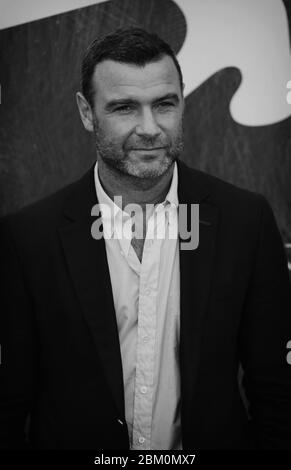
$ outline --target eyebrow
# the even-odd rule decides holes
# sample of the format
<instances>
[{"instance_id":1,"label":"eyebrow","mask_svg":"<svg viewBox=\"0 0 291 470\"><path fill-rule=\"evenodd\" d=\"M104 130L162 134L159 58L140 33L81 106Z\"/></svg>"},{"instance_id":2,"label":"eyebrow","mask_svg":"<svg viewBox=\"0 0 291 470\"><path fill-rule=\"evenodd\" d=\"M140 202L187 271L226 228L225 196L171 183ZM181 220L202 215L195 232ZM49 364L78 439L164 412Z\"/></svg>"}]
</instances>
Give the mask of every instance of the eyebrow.
<instances>
[{"instance_id":1,"label":"eyebrow","mask_svg":"<svg viewBox=\"0 0 291 470\"><path fill-rule=\"evenodd\" d=\"M176 93L169 93L155 100L154 103L156 103L162 101L169 100L173 100L176 104L180 102L179 97Z\"/></svg>"},{"instance_id":2,"label":"eyebrow","mask_svg":"<svg viewBox=\"0 0 291 470\"><path fill-rule=\"evenodd\" d=\"M106 104L105 109L107 111L111 111L117 106L135 104L139 104L139 102L138 101L131 98L122 98L120 99L114 99L110 101ZM169 93L167 94L162 96L154 100L153 103L154 104L167 100L173 100L177 105L179 102L179 98L177 94L175 93Z\"/></svg>"}]
</instances>

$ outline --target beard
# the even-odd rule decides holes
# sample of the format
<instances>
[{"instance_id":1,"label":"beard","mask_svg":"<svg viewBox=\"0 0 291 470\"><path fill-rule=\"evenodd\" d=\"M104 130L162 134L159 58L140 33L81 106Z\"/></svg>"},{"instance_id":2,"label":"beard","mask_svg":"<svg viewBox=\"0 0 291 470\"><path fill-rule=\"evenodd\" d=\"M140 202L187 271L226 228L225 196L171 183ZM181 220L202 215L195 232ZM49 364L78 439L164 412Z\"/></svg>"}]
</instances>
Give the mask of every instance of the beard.
<instances>
[{"instance_id":1,"label":"beard","mask_svg":"<svg viewBox=\"0 0 291 470\"><path fill-rule=\"evenodd\" d=\"M169 136L163 137L131 136L123 142L114 140L110 135L106 134L95 117L94 124L95 143L98 155L108 167L118 174L140 180L141 179L153 180L158 179L164 175L171 167L178 158L182 152L184 147L183 142L183 123L182 119L178 129L177 134L172 139ZM151 148L163 147L163 155L158 158L144 160L143 158L132 158L132 153L134 153L134 149L153 149Z\"/></svg>"}]
</instances>

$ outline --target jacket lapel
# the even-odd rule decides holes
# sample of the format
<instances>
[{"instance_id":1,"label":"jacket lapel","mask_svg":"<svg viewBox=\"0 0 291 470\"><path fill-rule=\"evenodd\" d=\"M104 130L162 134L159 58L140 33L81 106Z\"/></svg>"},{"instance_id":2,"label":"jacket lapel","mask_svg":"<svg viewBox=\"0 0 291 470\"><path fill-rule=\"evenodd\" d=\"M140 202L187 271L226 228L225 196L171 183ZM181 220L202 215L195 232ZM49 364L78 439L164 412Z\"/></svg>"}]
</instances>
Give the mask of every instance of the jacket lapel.
<instances>
[{"instance_id":1,"label":"jacket lapel","mask_svg":"<svg viewBox=\"0 0 291 470\"><path fill-rule=\"evenodd\" d=\"M102 366L120 418L124 420L124 394L122 364L118 331L115 312L104 238L95 241L91 234L91 226L95 219L91 215L91 209L98 202L95 190L94 175L94 166L77 183L75 188L65 207L65 222L59 230L69 270L87 323L91 332Z\"/></svg>"},{"instance_id":2,"label":"jacket lapel","mask_svg":"<svg viewBox=\"0 0 291 470\"><path fill-rule=\"evenodd\" d=\"M178 193L179 203L187 204L188 214L188 221L190 216L190 204L199 203L199 244L196 250L182 250L180 241L180 363L182 409L182 428L194 415L189 411L193 410L195 392L200 360L200 346L205 318L205 312L210 291L210 286L214 259L218 216L218 209L215 205L211 204L207 188L201 186L201 178L199 178L199 172L195 171L189 175L189 170L180 162L178 169Z\"/></svg>"}]
</instances>

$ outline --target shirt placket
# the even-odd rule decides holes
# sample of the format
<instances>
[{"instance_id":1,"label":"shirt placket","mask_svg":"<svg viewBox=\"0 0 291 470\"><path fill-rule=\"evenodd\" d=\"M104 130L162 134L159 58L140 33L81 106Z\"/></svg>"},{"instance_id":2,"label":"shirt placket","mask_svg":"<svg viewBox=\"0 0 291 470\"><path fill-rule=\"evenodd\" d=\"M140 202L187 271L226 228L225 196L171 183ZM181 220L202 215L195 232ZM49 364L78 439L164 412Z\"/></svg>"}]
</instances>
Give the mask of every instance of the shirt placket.
<instances>
[{"instance_id":1,"label":"shirt placket","mask_svg":"<svg viewBox=\"0 0 291 470\"><path fill-rule=\"evenodd\" d=\"M132 449L145 450L151 449L151 436L153 404L154 373L155 369L155 349L157 321L157 305L158 285L161 244L162 240L153 239L152 234L148 231L145 242L140 274L139 304L138 319L136 369L133 423L133 436Z\"/></svg>"}]
</instances>

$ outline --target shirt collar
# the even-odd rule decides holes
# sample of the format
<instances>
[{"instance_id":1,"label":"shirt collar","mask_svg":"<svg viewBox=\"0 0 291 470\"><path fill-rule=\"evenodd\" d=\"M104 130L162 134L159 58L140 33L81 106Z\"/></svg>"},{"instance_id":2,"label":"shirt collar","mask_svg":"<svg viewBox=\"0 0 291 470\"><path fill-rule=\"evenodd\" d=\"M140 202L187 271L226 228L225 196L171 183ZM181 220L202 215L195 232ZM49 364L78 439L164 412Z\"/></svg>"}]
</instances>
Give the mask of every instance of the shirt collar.
<instances>
[{"instance_id":1,"label":"shirt collar","mask_svg":"<svg viewBox=\"0 0 291 470\"><path fill-rule=\"evenodd\" d=\"M177 191L178 183L178 179L177 164L175 161L174 166L174 167L172 179L170 187L164 202L169 203L177 208L178 208L178 195Z\"/></svg>"},{"instance_id":2,"label":"shirt collar","mask_svg":"<svg viewBox=\"0 0 291 470\"><path fill-rule=\"evenodd\" d=\"M98 161L96 161L94 172L94 177L97 197L99 206L101 210L103 227L105 238L111 238L113 234L114 230L114 226L118 226L121 222L129 218L129 214L122 210L121 206L117 205L119 199L115 198L116 203L110 198L103 188L100 181L98 170Z\"/></svg>"},{"instance_id":3,"label":"shirt collar","mask_svg":"<svg viewBox=\"0 0 291 470\"><path fill-rule=\"evenodd\" d=\"M96 192L99 205L104 205L103 209L102 211L102 206L100 207L102 215L103 230L104 232L105 238L112 238L114 227L116 227L122 230L122 224L131 217L127 212L122 210L121 205L118 205L118 198L115 198L115 201L110 198L103 188L100 181L98 170L98 161L97 159L94 169L94 176ZM177 191L178 183L178 178L177 163L175 162L170 188L162 204L165 206L169 206L174 208L178 208L178 195Z\"/></svg>"}]
</instances>

